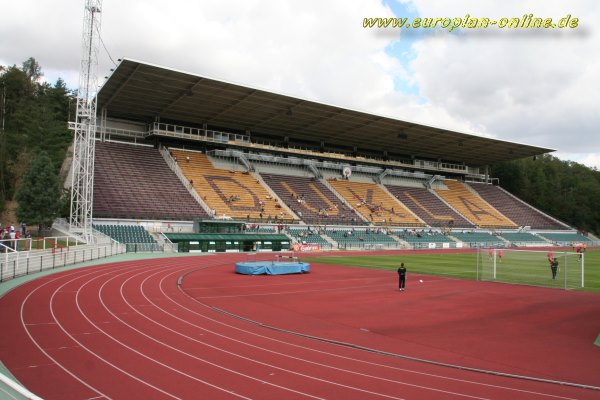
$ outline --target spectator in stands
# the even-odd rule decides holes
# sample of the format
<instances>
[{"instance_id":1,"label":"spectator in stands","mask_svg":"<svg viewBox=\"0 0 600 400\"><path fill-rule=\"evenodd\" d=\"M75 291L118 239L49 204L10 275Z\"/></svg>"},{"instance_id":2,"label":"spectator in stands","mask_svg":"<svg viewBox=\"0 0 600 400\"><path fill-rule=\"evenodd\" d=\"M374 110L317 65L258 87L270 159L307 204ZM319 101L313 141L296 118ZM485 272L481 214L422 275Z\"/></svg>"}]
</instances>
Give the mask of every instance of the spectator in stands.
<instances>
[{"instance_id":1,"label":"spectator in stands","mask_svg":"<svg viewBox=\"0 0 600 400\"><path fill-rule=\"evenodd\" d=\"M15 243L16 235L15 229L13 225L12 227L11 225L9 235L9 239L11 240L9 243L9 247L13 249L16 249Z\"/></svg>"},{"instance_id":2,"label":"spectator in stands","mask_svg":"<svg viewBox=\"0 0 600 400\"><path fill-rule=\"evenodd\" d=\"M398 269L397 272L399 276L399 289L400 291L404 291L405 290L406 278L406 269L404 263L401 263L401 265Z\"/></svg>"},{"instance_id":3,"label":"spectator in stands","mask_svg":"<svg viewBox=\"0 0 600 400\"><path fill-rule=\"evenodd\" d=\"M555 280L559 265L557 258L554 258L551 264L552 279Z\"/></svg>"}]
</instances>

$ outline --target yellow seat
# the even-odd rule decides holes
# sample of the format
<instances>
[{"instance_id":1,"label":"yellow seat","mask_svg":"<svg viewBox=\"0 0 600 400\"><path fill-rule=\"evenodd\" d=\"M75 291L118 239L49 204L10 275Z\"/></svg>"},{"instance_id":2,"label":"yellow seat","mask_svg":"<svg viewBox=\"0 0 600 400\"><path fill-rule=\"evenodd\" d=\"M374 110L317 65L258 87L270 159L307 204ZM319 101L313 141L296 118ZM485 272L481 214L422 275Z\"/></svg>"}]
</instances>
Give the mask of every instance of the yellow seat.
<instances>
[{"instance_id":1,"label":"yellow seat","mask_svg":"<svg viewBox=\"0 0 600 400\"><path fill-rule=\"evenodd\" d=\"M211 210L215 210L216 218L225 215L235 219L244 219L248 217L252 219L266 218L293 219L291 215L282 208L278 207L277 201L272 197L267 189L251 174L215 168L206 155L202 153L171 149L171 153L176 159L179 166L187 180L192 183L194 188Z\"/></svg>"},{"instance_id":2,"label":"yellow seat","mask_svg":"<svg viewBox=\"0 0 600 400\"><path fill-rule=\"evenodd\" d=\"M444 182L448 189L436 189L435 193L449 204L476 226L488 228L517 228L516 224L502 214L479 196L470 191L463 183L453 180L445 180Z\"/></svg>"},{"instance_id":3,"label":"yellow seat","mask_svg":"<svg viewBox=\"0 0 600 400\"><path fill-rule=\"evenodd\" d=\"M426 225L413 214L399 201L391 196L377 184L333 179L328 181L335 190L358 212L374 224L387 224L407 226L422 226Z\"/></svg>"}]
</instances>

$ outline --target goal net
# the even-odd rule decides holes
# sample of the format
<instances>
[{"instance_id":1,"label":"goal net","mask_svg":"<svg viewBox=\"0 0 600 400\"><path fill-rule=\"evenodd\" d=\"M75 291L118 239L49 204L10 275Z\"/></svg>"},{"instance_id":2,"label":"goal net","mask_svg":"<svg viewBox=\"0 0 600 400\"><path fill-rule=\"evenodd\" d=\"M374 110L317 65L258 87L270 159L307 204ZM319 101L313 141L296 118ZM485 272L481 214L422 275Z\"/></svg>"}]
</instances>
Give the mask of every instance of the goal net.
<instances>
[{"instance_id":1,"label":"goal net","mask_svg":"<svg viewBox=\"0 0 600 400\"><path fill-rule=\"evenodd\" d=\"M477 275L480 280L494 281L521 284L569 289L574 289L584 287L584 254L572 252L548 250L543 251L537 250L491 249L481 249L477 258ZM556 272L554 277L550 261L556 258L557 263Z\"/></svg>"}]
</instances>

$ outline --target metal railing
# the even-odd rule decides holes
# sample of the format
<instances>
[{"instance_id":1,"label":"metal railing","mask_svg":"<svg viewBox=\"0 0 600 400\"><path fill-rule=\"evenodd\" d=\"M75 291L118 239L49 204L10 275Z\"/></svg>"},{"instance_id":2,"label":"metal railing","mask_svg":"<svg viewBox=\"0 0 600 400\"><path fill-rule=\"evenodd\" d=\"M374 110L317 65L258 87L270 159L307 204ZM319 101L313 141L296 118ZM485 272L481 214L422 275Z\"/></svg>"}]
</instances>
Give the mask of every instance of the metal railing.
<instances>
[{"instance_id":1,"label":"metal railing","mask_svg":"<svg viewBox=\"0 0 600 400\"><path fill-rule=\"evenodd\" d=\"M205 141L223 143L237 142L246 144L250 144L250 137L246 135L210 130L179 125L155 122L149 128L145 135L146 137L156 135L162 136Z\"/></svg>"},{"instance_id":2,"label":"metal railing","mask_svg":"<svg viewBox=\"0 0 600 400\"><path fill-rule=\"evenodd\" d=\"M375 242L353 241L345 241L343 242L337 242L338 246L338 249L351 249L372 250L395 249L403 249L404 247L401 243L395 242Z\"/></svg>"},{"instance_id":3,"label":"metal railing","mask_svg":"<svg viewBox=\"0 0 600 400\"><path fill-rule=\"evenodd\" d=\"M28 251L6 251L4 255L0 255L0 282L26 275L93 260L107 257L126 252L126 246L113 240L108 244L71 246L69 247L53 247L49 249Z\"/></svg>"},{"instance_id":4,"label":"metal railing","mask_svg":"<svg viewBox=\"0 0 600 400\"><path fill-rule=\"evenodd\" d=\"M0 240L0 252L11 251L27 251L44 250L61 247L61 248L79 246L85 244L84 240L69 236L52 236L54 237L34 238L30 238L8 239Z\"/></svg>"},{"instance_id":5,"label":"metal railing","mask_svg":"<svg viewBox=\"0 0 600 400\"><path fill-rule=\"evenodd\" d=\"M165 252L165 247L163 244L155 243L125 243L126 251L127 253L150 252Z\"/></svg>"}]
</instances>

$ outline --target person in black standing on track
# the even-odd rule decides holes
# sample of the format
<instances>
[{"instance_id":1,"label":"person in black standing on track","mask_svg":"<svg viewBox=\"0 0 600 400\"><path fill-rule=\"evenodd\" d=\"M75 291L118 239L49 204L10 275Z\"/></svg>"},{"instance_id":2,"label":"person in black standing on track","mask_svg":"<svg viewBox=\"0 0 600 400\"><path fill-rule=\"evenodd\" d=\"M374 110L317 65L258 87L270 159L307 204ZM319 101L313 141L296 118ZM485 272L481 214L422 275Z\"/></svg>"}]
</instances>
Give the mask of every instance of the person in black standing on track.
<instances>
[{"instance_id":1,"label":"person in black standing on track","mask_svg":"<svg viewBox=\"0 0 600 400\"><path fill-rule=\"evenodd\" d=\"M552 279L555 280L559 264L557 258L553 258L553 259L550 265L552 273Z\"/></svg>"},{"instance_id":2,"label":"person in black standing on track","mask_svg":"<svg viewBox=\"0 0 600 400\"><path fill-rule=\"evenodd\" d=\"M399 289L400 291L404 291L405 290L406 276L406 269L403 262L401 265L398 269L397 271L399 276Z\"/></svg>"}]
</instances>

